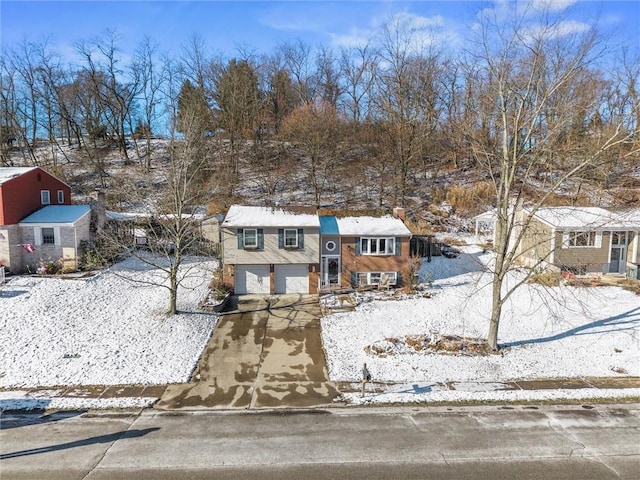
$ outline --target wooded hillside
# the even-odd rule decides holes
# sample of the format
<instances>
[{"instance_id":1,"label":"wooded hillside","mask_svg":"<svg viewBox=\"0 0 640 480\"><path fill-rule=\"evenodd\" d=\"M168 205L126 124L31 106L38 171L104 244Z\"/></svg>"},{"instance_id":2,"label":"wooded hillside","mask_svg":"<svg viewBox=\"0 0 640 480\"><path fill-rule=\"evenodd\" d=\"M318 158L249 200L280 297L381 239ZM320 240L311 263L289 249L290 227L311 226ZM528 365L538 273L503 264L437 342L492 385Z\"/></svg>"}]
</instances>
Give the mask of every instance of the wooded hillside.
<instances>
[{"instance_id":1,"label":"wooded hillside","mask_svg":"<svg viewBox=\"0 0 640 480\"><path fill-rule=\"evenodd\" d=\"M433 40L428 26L418 31L400 18L383 26L368 45L336 50L323 46L315 48L297 41L282 43L270 55L254 56L248 49L231 58L213 54L197 35L177 58L160 53L151 38L140 44L131 58L123 54L114 31L74 45L83 62L70 65L44 42L26 42L4 49L1 62L0 135L2 142L1 165L40 165L67 180L79 197L96 188L105 188L111 208L137 208L162 189L164 171L174 169L178 158L197 171L190 186L205 193L215 211L235 202L307 204L334 210L388 210L395 205L404 206L415 220L442 216L442 202L465 214L477 213L517 193L526 203L640 206L640 106L637 88L640 71L637 49L608 47L594 29L570 35L562 34L562 22L541 11L506 19L484 17L465 51L454 52ZM535 15L537 29L529 28Z\"/></svg>"}]
</instances>

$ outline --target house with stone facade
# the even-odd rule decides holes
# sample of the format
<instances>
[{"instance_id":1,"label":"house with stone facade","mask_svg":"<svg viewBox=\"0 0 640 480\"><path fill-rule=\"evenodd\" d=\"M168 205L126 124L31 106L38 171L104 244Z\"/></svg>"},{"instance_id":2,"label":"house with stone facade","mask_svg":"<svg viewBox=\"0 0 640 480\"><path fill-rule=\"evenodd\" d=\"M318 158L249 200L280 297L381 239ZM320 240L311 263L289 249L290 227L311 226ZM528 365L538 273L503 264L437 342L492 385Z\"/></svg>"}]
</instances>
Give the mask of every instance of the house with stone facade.
<instances>
[{"instance_id":1,"label":"house with stone facade","mask_svg":"<svg viewBox=\"0 0 640 480\"><path fill-rule=\"evenodd\" d=\"M36 269L40 259L57 261L61 258L70 269L75 263L80 242L89 238L89 206L71 206L71 189L66 183L39 167L0 167L0 262L12 272L17 273Z\"/></svg>"}]
</instances>

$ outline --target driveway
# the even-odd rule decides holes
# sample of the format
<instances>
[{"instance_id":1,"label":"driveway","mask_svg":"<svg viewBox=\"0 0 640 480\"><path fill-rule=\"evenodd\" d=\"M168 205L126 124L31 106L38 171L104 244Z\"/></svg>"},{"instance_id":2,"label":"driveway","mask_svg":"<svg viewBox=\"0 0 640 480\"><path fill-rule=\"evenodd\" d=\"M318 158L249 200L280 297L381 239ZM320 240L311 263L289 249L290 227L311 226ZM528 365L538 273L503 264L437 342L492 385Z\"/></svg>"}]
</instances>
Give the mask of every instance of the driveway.
<instances>
[{"instance_id":1,"label":"driveway","mask_svg":"<svg viewBox=\"0 0 640 480\"><path fill-rule=\"evenodd\" d=\"M331 405L339 394L334 384L329 382L324 351L322 347L319 321L321 314L317 296L296 294L271 296L257 295L246 295L232 298L231 310L222 314L213 335L203 353L191 383L170 385L156 407L162 409L198 409L202 408L237 409L287 407L314 407Z\"/></svg>"}]
</instances>

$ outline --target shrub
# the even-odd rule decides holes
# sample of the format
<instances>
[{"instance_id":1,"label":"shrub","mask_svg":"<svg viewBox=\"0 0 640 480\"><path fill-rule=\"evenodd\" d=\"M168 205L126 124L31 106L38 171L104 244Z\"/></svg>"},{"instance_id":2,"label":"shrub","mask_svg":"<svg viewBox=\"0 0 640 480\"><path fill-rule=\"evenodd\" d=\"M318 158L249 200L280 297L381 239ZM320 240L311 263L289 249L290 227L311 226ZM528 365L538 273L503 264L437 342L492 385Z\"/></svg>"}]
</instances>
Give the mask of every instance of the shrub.
<instances>
[{"instance_id":1,"label":"shrub","mask_svg":"<svg viewBox=\"0 0 640 480\"><path fill-rule=\"evenodd\" d=\"M223 300L227 294L231 293L233 289L228 283L224 282L222 268L219 267L214 270L212 279L209 286L212 298L217 301Z\"/></svg>"},{"instance_id":2,"label":"shrub","mask_svg":"<svg viewBox=\"0 0 640 480\"><path fill-rule=\"evenodd\" d=\"M532 275L528 280L528 283L534 283L549 287L555 287L560 285L563 279L561 272L546 271Z\"/></svg>"},{"instance_id":3,"label":"shrub","mask_svg":"<svg viewBox=\"0 0 640 480\"><path fill-rule=\"evenodd\" d=\"M63 267L63 259L61 258L55 261L50 259L46 260L40 258L37 269L36 268L36 273L40 275L53 275L61 272Z\"/></svg>"},{"instance_id":4,"label":"shrub","mask_svg":"<svg viewBox=\"0 0 640 480\"><path fill-rule=\"evenodd\" d=\"M446 201L458 212L464 212L471 213L476 211L479 205L488 205L494 203L495 195L495 187L491 182L485 181L468 186L454 185L448 187L446 195Z\"/></svg>"}]
</instances>

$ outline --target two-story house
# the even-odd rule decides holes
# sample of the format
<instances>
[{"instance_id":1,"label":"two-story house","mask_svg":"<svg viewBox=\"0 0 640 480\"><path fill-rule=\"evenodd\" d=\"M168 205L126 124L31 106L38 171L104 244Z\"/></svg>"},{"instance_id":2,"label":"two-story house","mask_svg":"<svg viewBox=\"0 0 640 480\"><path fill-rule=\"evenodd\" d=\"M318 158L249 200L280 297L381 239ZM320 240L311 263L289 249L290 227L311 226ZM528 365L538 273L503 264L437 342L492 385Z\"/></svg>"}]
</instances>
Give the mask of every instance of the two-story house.
<instances>
[{"instance_id":1,"label":"two-story house","mask_svg":"<svg viewBox=\"0 0 640 480\"><path fill-rule=\"evenodd\" d=\"M90 236L89 225L90 221L89 206L79 206L71 205L71 189L67 184L39 167L0 167L0 262L13 272L18 273L28 270L35 271L40 258L47 260L57 260L61 258L71 263L75 263L79 243Z\"/></svg>"},{"instance_id":2,"label":"two-story house","mask_svg":"<svg viewBox=\"0 0 640 480\"><path fill-rule=\"evenodd\" d=\"M234 205L229 210L221 226L223 249L225 281L234 287L236 294L257 293L268 294L291 293L316 293L322 288L347 288L360 286L379 285L385 282L392 287L402 285L401 275L408 263L410 232L401 218L402 210L398 208L400 215L377 217L364 216L352 217L318 216L314 209L307 208L257 207Z\"/></svg>"},{"instance_id":3,"label":"two-story house","mask_svg":"<svg viewBox=\"0 0 640 480\"><path fill-rule=\"evenodd\" d=\"M232 205L221 225L224 262L224 280L233 286L236 294L260 293L265 294L296 293L316 292L318 288L319 272L319 250L320 224L318 216L312 210L304 208L261 207Z\"/></svg>"}]
</instances>

